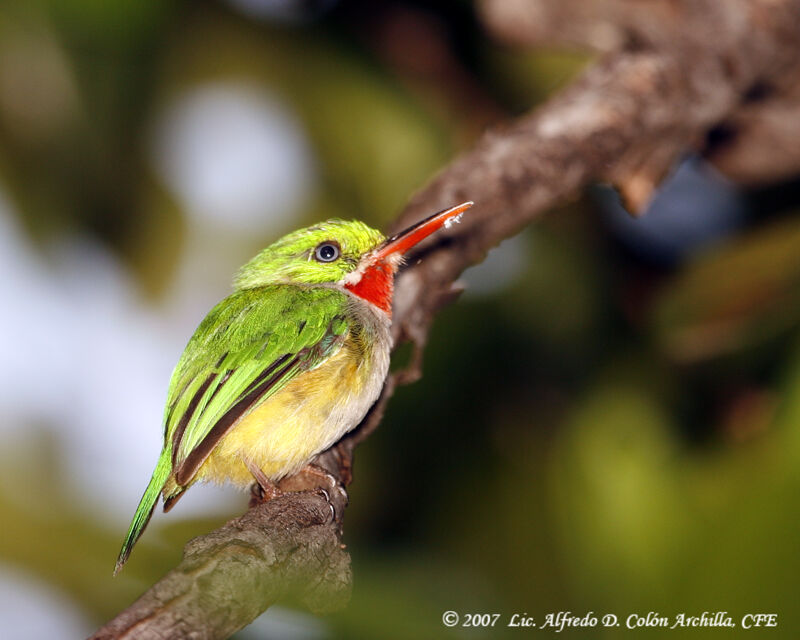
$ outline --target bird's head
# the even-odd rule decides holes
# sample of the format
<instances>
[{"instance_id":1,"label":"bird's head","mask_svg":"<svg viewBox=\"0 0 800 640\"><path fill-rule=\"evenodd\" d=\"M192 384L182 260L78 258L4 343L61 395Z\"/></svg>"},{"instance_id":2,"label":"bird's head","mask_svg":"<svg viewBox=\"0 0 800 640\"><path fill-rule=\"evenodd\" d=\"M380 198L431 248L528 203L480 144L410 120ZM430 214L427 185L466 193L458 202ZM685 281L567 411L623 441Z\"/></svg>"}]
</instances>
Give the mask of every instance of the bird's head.
<instances>
[{"instance_id":1,"label":"bird's head","mask_svg":"<svg viewBox=\"0 0 800 640\"><path fill-rule=\"evenodd\" d=\"M290 233L266 248L241 269L235 281L237 290L277 284L340 286L373 304L387 313L391 313L391 300L394 276L406 252L421 241L442 227L450 224L473 204L468 202L435 214L387 240L383 234L359 221L345 221L334 219Z\"/></svg>"}]
</instances>

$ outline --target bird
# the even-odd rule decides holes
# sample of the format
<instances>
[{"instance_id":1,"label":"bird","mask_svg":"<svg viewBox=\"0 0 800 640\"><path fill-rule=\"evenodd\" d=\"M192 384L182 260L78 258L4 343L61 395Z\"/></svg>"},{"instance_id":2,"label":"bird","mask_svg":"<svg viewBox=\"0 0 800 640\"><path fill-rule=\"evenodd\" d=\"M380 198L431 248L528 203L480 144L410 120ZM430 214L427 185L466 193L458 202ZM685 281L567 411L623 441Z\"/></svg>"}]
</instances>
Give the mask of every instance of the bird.
<instances>
[{"instance_id":1,"label":"bird","mask_svg":"<svg viewBox=\"0 0 800 640\"><path fill-rule=\"evenodd\" d=\"M261 251L238 271L232 292L209 312L191 337L171 376L163 419L164 443L154 471L136 510L115 565L114 576L120 571L149 521L160 496L166 513L195 482L230 483L244 489L254 484L266 498L280 494L275 484L307 467L318 455L359 424L379 395L388 373L392 340L390 332L394 278L406 252L433 233L456 222L473 203L466 202L439 212L389 238L362 222L333 219L289 233Z\"/></svg>"}]
</instances>

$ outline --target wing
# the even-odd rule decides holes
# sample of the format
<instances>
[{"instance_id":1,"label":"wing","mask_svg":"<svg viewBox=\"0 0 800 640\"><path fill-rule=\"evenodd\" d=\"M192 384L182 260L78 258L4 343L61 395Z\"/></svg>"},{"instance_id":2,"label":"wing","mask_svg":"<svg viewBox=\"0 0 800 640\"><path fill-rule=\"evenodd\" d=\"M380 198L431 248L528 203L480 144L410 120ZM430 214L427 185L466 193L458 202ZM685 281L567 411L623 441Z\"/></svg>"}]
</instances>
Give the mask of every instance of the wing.
<instances>
[{"instance_id":1,"label":"wing","mask_svg":"<svg viewBox=\"0 0 800 640\"><path fill-rule=\"evenodd\" d=\"M277 285L239 291L218 304L203 321L188 344L173 374L165 415L165 447L171 448L172 466L178 486L186 486L223 436L243 417L300 373L315 367L340 349L348 329L345 313L347 302L345 295L335 290L323 288L307 289Z\"/></svg>"}]
</instances>

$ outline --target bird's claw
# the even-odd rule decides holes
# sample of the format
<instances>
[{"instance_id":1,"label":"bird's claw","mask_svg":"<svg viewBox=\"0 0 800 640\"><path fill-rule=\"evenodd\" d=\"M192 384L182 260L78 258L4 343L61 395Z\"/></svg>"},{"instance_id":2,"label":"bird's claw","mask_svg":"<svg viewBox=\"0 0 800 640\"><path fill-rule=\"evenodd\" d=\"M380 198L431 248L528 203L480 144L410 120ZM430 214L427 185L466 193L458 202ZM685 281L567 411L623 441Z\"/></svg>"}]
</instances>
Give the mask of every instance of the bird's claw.
<instances>
[{"instance_id":1,"label":"bird's claw","mask_svg":"<svg viewBox=\"0 0 800 640\"><path fill-rule=\"evenodd\" d=\"M318 465L314 464L309 464L300 472L304 475L323 480L326 487L319 484L315 487L314 491L323 497L328 504L331 512L331 521L337 521L337 513L332 496L336 493L342 503L346 505L348 500L347 494L344 488L337 478L329 472Z\"/></svg>"}]
</instances>

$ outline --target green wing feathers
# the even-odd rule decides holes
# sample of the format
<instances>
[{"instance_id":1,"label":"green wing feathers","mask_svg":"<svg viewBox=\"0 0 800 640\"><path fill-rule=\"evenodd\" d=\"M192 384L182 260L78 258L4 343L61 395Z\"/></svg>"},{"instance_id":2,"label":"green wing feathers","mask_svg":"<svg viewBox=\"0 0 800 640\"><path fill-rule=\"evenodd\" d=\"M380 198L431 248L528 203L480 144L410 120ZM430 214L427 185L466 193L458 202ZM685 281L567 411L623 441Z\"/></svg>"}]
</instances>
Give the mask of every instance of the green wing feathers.
<instances>
[{"instance_id":1,"label":"green wing feathers","mask_svg":"<svg viewBox=\"0 0 800 640\"><path fill-rule=\"evenodd\" d=\"M273 286L240 291L226 299L210 312L190 341L179 363L170 386L164 443L171 441L173 470L179 477L179 484L186 485L190 479L182 466L202 445L213 432L230 411L238 407L239 418L272 395L299 373L312 368L334 353L341 344L347 329L345 310L347 302L345 295L332 289ZM249 396L252 402L238 405ZM264 393L254 393L261 387Z\"/></svg>"},{"instance_id":2,"label":"green wing feathers","mask_svg":"<svg viewBox=\"0 0 800 640\"><path fill-rule=\"evenodd\" d=\"M220 440L237 421L281 388L299 373L313 368L335 353L343 342L348 328L346 315L347 295L333 289L274 285L239 291L219 303L204 319L189 342L172 375L164 420L164 446L152 478L138 507L118 559L115 572L119 571L148 522L160 494L167 491L165 507L170 506L190 483L198 468Z\"/></svg>"}]
</instances>

